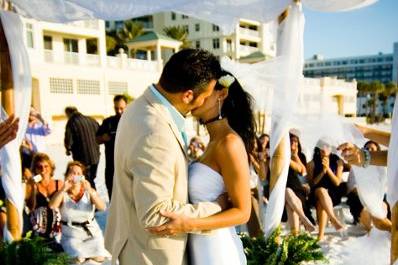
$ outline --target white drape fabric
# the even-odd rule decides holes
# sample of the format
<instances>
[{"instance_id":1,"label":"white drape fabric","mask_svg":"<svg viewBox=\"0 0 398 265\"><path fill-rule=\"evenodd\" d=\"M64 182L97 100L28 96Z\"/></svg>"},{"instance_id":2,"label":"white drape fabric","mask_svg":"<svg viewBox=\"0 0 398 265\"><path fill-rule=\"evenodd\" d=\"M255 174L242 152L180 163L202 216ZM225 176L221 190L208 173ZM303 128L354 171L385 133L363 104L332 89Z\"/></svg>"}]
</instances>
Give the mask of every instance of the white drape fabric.
<instances>
[{"instance_id":1,"label":"white drape fabric","mask_svg":"<svg viewBox=\"0 0 398 265\"><path fill-rule=\"evenodd\" d=\"M22 187L21 164L19 151L19 147L25 134L27 127L31 96L31 75L28 56L23 40L23 27L20 17L14 13L5 11L1 11L0 16L3 27L9 48L13 75L14 101L15 116L20 118L19 127L16 139L9 143L0 150L0 155L2 174L1 180L7 197L17 209L20 215L20 224L22 224L22 214L24 203L24 192ZM6 118L3 111L2 119ZM9 233L5 234L10 237ZM10 241L12 238L8 238Z\"/></svg>"},{"instance_id":2,"label":"white drape fabric","mask_svg":"<svg viewBox=\"0 0 398 265\"><path fill-rule=\"evenodd\" d=\"M327 12L335 12L348 11L365 7L370 5L373 4L379 0L329 0L325 1L313 0L302 0L304 6L308 8L312 9L316 11Z\"/></svg>"},{"instance_id":3,"label":"white drape fabric","mask_svg":"<svg viewBox=\"0 0 398 265\"><path fill-rule=\"evenodd\" d=\"M194 0L172 0L168 1L158 0L54 0L12 0L19 13L25 16L47 21L56 22L65 22L77 20L97 19L112 20L122 20L164 11L173 11L182 13L214 23L218 25L223 29L225 33L232 32L239 18L251 19L266 22L273 20L294 1L290 0L204 0L200 1ZM315 10L327 12L345 11L369 5L378 0L303 0L303 4Z\"/></svg>"},{"instance_id":4,"label":"white drape fabric","mask_svg":"<svg viewBox=\"0 0 398 265\"><path fill-rule=\"evenodd\" d=\"M388 183L387 200L392 208L398 200L398 97L396 97L393 114L392 120L392 124L390 142L388 152L388 160L387 164L388 178Z\"/></svg>"},{"instance_id":5,"label":"white drape fabric","mask_svg":"<svg viewBox=\"0 0 398 265\"><path fill-rule=\"evenodd\" d=\"M283 68L279 69L285 76L276 80L272 105L272 115L270 141L270 156L272 165L272 158L279 144L284 140L283 151L283 165L281 173L273 189L270 193L269 201L265 215L264 226L264 233L267 238L279 224L282 216L285 202L285 192L290 160L289 122L297 104L299 89L302 80L303 54L304 14L303 14L301 4L294 4L290 7L288 17L281 23L277 43L277 56L285 58Z\"/></svg>"}]
</instances>

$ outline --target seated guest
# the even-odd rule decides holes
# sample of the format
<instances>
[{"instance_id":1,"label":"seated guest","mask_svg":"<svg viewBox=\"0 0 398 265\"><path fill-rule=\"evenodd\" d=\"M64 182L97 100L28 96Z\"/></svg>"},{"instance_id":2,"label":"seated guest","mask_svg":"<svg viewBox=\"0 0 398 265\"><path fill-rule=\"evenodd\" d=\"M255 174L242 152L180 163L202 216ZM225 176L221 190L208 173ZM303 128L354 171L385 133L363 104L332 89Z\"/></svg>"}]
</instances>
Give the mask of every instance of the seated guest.
<instances>
[{"instance_id":1,"label":"seated guest","mask_svg":"<svg viewBox=\"0 0 398 265\"><path fill-rule=\"evenodd\" d=\"M390 210L385 198L384 201L383 206L387 211L387 217L382 219L374 217L370 213L363 205L359 198L358 193L356 186L355 176L351 170L348 180L348 187L349 191L347 197L347 204L349 205L350 211L354 219L354 224L360 223L367 231L370 231L372 227L372 222L378 230L391 231L391 215ZM368 141L364 146L364 148L371 152L381 151L380 145L373 141Z\"/></svg>"},{"instance_id":2,"label":"seated guest","mask_svg":"<svg viewBox=\"0 0 398 265\"><path fill-rule=\"evenodd\" d=\"M256 136L253 140L253 151L249 154L250 174L251 202L251 213L250 218L247 224L248 232L251 237L257 237L263 234L262 222L261 218L262 214L263 201L262 200L263 191L262 186L262 181L265 181L267 174L267 170L264 158L261 157L259 150L260 146L259 144L259 140Z\"/></svg>"},{"instance_id":3,"label":"seated guest","mask_svg":"<svg viewBox=\"0 0 398 265\"><path fill-rule=\"evenodd\" d=\"M285 208L286 208L288 220L292 234L296 236L299 232L300 222L302 223L307 231L311 232L315 230L314 225L311 220L312 218L307 200L311 189L307 183L304 184L300 179L301 176L307 176L306 167L306 158L302 151L300 142L298 137L299 133L297 130L291 130L290 134L291 154L291 160L288 175L285 199L286 203ZM306 211L309 216L308 218L306 215Z\"/></svg>"},{"instance_id":4,"label":"seated guest","mask_svg":"<svg viewBox=\"0 0 398 265\"><path fill-rule=\"evenodd\" d=\"M331 153L331 147L325 140L321 139L318 142L314 150L313 160L307 164L308 179L312 185L312 189L310 195L310 200L316 208L319 230L318 239L323 241L326 225L329 217L332 224L338 232L344 229L344 225L338 220L334 212L333 207L341 202L341 198L343 195L339 187L342 180L343 166L343 161L335 155Z\"/></svg>"},{"instance_id":5,"label":"seated guest","mask_svg":"<svg viewBox=\"0 0 398 265\"><path fill-rule=\"evenodd\" d=\"M62 249L58 243L61 234L60 217L60 212L56 209L51 209L48 207L48 203L52 196L58 191L62 190L63 185L63 181L54 179L53 174L54 174L55 166L47 154L41 153L37 153L33 156L31 169L33 176L27 180L25 198L27 206L29 210L31 224L34 234L42 237L49 241L50 247L57 251L61 251Z\"/></svg>"},{"instance_id":6,"label":"seated guest","mask_svg":"<svg viewBox=\"0 0 398 265\"><path fill-rule=\"evenodd\" d=\"M95 209L105 210L105 204L90 184L84 177L85 168L83 164L77 161L68 163L65 175L65 184L62 190L58 191L53 197L49 203L51 209L60 208L62 219L62 235L61 244L67 254L76 259L76 263L83 263L87 259L91 259L97 262L103 262L107 253L104 247L104 241L101 229L94 217Z\"/></svg>"}]
</instances>

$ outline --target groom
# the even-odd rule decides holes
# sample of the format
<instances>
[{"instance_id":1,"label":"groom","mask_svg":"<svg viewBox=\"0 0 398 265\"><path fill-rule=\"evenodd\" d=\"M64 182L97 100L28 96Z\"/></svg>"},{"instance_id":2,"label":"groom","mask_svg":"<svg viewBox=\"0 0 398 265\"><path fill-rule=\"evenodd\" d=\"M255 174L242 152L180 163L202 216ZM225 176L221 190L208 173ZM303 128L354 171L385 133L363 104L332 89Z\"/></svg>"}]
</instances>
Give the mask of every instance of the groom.
<instances>
[{"instance_id":1,"label":"groom","mask_svg":"<svg viewBox=\"0 0 398 265\"><path fill-rule=\"evenodd\" d=\"M185 253L187 234L181 234L170 238L156 236L147 232L146 228L162 225L169 220L160 214L166 212L173 212L194 218L200 218L212 215L222 210L221 206L216 202L205 202L193 205L188 203L187 137L184 126L185 115L192 110L199 107L212 93L217 80L221 72L221 67L215 56L204 50L187 49L174 54L165 65L158 84L152 85L137 99L127 108L118 125L115 146L115 167L112 197L107 224L105 238L106 247L112 254L112 265L118 258L121 265L183 265L187 263Z\"/></svg>"}]
</instances>

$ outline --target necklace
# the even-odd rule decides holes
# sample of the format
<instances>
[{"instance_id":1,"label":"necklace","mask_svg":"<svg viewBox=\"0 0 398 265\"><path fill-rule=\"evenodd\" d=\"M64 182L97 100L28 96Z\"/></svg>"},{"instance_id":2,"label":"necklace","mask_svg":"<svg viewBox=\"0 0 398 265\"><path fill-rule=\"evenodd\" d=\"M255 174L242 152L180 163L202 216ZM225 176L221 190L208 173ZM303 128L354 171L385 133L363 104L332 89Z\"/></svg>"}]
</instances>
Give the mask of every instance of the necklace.
<instances>
[{"instance_id":1,"label":"necklace","mask_svg":"<svg viewBox=\"0 0 398 265\"><path fill-rule=\"evenodd\" d=\"M201 125L206 125L212 123L216 121L224 119L223 118L223 117L219 115L217 115L217 116L210 119L206 121L200 120L199 121Z\"/></svg>"}]
</instances>

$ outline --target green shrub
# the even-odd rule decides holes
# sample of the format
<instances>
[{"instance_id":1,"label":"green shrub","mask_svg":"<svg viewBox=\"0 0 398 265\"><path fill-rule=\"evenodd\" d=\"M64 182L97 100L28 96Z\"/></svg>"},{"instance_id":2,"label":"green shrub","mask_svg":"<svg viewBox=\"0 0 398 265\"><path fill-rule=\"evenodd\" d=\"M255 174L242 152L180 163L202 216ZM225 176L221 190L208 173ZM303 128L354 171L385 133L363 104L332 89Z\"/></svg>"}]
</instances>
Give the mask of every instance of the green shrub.
<instances>
[{"instance_id":1,"label":"green shrub","mask_svg":"<svg viewBox=\"0 0 398 265\"><path fill-rule=\"evenodd\" d=\"M267 240L263 236L256 238L252 238L247 235L243 234L240 235L243 243L245 254L247 258L247 265L298 265L305 261L320 261L327 262L327 261L320 247L316 238L312 237L308 233L303 233L297 236L281 236L281 229L279 226L271 235Z\"/></svg>"}]
</instances>

